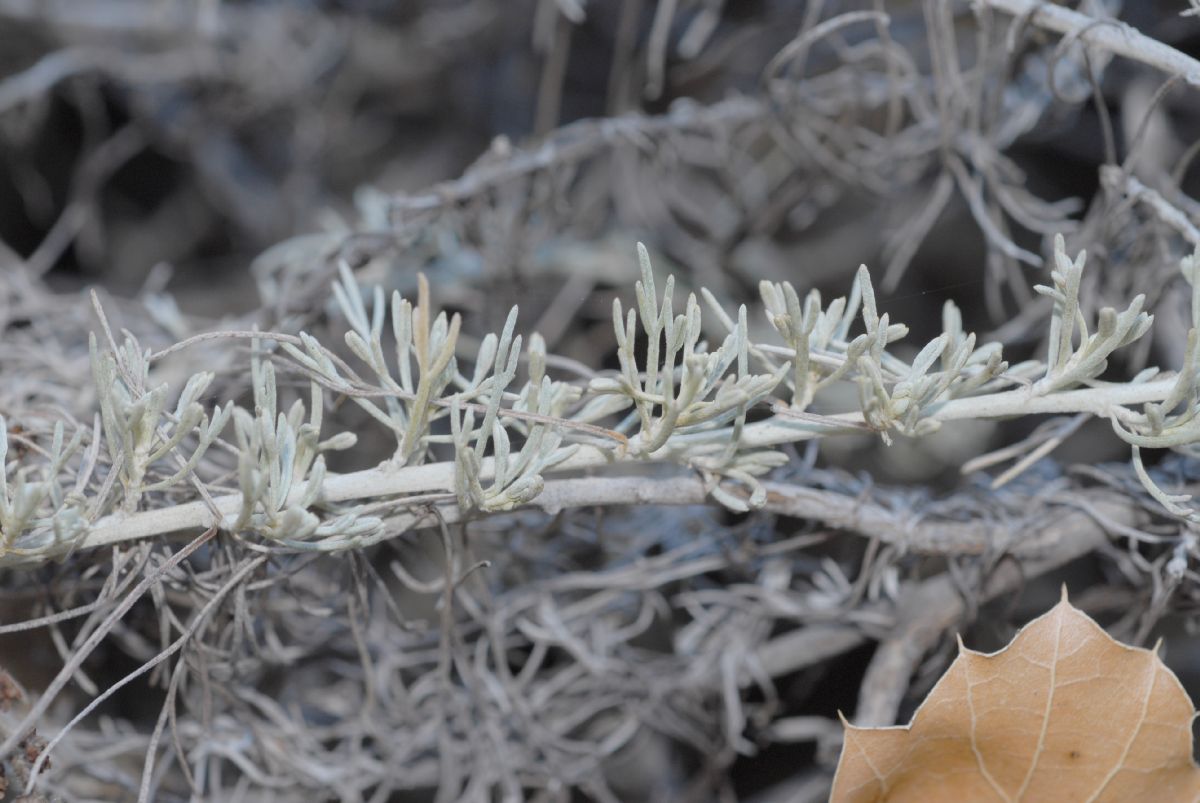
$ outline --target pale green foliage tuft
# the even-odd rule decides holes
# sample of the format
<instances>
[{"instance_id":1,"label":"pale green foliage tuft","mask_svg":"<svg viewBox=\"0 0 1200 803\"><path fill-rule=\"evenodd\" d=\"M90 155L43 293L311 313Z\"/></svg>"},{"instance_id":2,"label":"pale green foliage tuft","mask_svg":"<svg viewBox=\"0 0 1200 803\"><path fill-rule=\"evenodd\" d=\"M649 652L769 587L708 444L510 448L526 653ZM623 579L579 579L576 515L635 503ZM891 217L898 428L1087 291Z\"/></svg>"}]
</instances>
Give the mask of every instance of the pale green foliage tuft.
<instances>
[{"instance_id":1,"label":"pale green foliage tuft","mask_svg":"<svg viewBox=\"0 0 1200 803\"><path fill-rule=\"evenodd\" d=\"M215 407L211 420L199 400L214 377L209 371L194 375L187 382L176 403L173 414L166 415L168 386L163 383L151 387L149 377L149 352L142 352L132 336L127 336L123 345L116 353L99 351L94 333L89 340L92 368L109 453L124 489L124 510L132 513L144 493L164 489L177 483L193 470L229 419L234 406ZM174 451L193 433L198 441L185 462L168 478L147 484L145 478L148 468Z\"/></svg>"},{"instance_id":2,"label":"pale green foliage tuft","mask_svg":"<svg viewBox=\"0 0 1200 803\"><path fill-rule=\"evenodd\" d=\"M335 544L345 547L379 530L383 523L376 517L357 517L349 513L324 519L309 509L321 501L322 484L327 473L322 451L351 448L357 440L353 433L343 432L323 441L319 440L323 410L322 391L316 383L311 384L312 402L309 420L304 422L305 406L298 398L286 413L277 410L275 373L272 364L258 358L257 343L252 365L255 409L252 413L240 407L235 409L234 420L238 450L238 476L242 507L237 515L226 519L222 526L234 532L251 532L275 542L300 549L330 549Z\"/></svg>"},{"instance_id":3,"label":"pale green foliage tuft","mask_svg":"<svg viewBox=\"0 0 1200 803\"><path fill-rule=\"evenodd\" d=\"M1094 378L1106 370L1108 357L1116 350L1142 337L1152 325L1153 316L1141 311L1146 296L1138 294L1122 313L1106 306L1099 311L1095 333L1089 333L1086 318L1079 305L1079 291L1086 254L1082 250L1073 261L1067 257L1063 235L1056 235L1054 253L1056 268L1051 274L1053 287L1037 285L1034 290L1053 299L1054 309L1050 329L1050 347L1045 376L1034 385L1034 392L1040 395L1074 386ZM1074 344L1076 327L1079 331L1079 345Z\"/></svg>"}]
</instances>

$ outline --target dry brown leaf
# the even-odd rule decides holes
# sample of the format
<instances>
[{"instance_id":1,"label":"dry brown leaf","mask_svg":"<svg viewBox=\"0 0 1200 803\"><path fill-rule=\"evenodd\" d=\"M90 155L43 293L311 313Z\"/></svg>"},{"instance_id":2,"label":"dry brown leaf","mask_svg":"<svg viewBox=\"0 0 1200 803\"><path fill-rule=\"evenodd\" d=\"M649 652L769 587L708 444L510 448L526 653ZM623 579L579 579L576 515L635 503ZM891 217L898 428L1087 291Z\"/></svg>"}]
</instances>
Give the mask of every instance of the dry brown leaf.
<instances>
[{"instance_id":1,"label":"dry brown leaf","mask_svg":"<svg viewBox=\"0 0 1200 803\"><path fill-rule=\"evenodd\" d=\"M830 799L836 803L871 801L938 803L952 801L1149 801L1160 803L1200 800L1200 770L1193 761L1191 724L1195 708L1176 676L1149 650L1126 646L1112 639L1087 615L1069 604L1064 591L1062 602L1021 630L1006 648L989 656L963 648L906 727L860 728L846 723L845 742Z\"/></svg>"}]
</instances>

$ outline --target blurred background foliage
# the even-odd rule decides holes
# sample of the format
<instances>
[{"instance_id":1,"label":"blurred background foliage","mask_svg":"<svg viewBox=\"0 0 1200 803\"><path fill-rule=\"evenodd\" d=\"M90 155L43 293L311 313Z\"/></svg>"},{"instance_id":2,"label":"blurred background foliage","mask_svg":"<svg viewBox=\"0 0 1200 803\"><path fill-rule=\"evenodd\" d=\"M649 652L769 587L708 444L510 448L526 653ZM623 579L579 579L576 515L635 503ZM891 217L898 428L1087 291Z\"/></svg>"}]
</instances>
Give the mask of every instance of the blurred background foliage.
<instances>
[{"instance_id":1,"label":"blurred background foliage","mask_svg":"<svg viewBox=\"0 0 1200 803\"><path fill-rule=\"evenodd\" d=\"M881 306L923 343L941 331L942 302L953 298L982 340L1001 340L1011 362L1043 352L1049 303L1034 294L1055 232L1091 255L1082 304L1090 311L1146 292L1156 330L1104 376L1125 380L1147 365L1178 366L1191 318L1177 260L1200 244L1200 169L1194 168L1200 110L1189 82L992 9L987 2L715 0L291 0L0 0L0 236L7 371L28 370L13 344L51 318L62 361L40 397L86 418L92 399L69 384L93 323L65 302L93 283L113 297L119 320L155 349L207 328L301 329L323 315L339 260L354 266L361 280L410 293L424 270L446 309L464 312L464 344L499 328L511 303L522 305L521 331L540 331L550 352L597 369L615 366L610 302L637 278L634 243L642 239L684 292L706 286L728 307L755 302L760 279L843 295L860 262L872 267ZM907 665L901 722L949 659L953 629L967 630L976 646L999 645L1067 579L1085 589L1073 599L1126 638L1174 634L1166 657L1195 695L1200 686L1193 590L1164 594L1158 579L1170 552L1142 542L1114 543L988 607L983 583L1004 556L915 556L868 539L831 539L806 552L772 553L770 543L835 532L801 516L735 515L700 506L551 516L525 512L480 523L472 535L478 553L497 562L490 593L520 610L571 597L580 622L603 610L654 621L562 708L599 700L643 707L660 721L611 748L604 712L577 722L552 762L529 745L507 787L486 767L463 796L524 792L540 800L805 800L825 795L838 740L835 711L853 711L876 639L905 616L889 603L929 578L951 578L961 607ZM1135 500L1143 531L1177 534L1122 469L1078 471L1126 456L1104 422L1092 422L1003 493L960 471L967 459L1031 435L1041 421L974 424L884 448L874 436L848 437L795 456L783 475L886 509L901 525L929 516L1004 521L1049 485L1068 495L1104 487ZM257 667L259 693L317 707L326 687L354 702L355 630L339 619L319 643L298 631L289 669ZM417 800L432 796L441 736L410 752L394 778L368 761L363 790L313 772L269 800L310 793L344 799ZM1097 20L1119 20L1186 54L1200 54L1200 24L1179 1L1069 3ZM824 657L784 660L751 684L720 661L790 633L812 633L833 621L856 632ZM64 645L3 638L0 660L31 687L60 665ZM98 683L138 664L157 623L149 612L90 665ZM159 712L162 677L150 705L129 693L104 710L115 732L144 734ZM429 599L409 602L431 621L371 634L373 649L401 637L430 653L438 618ZM296 584L308 605L381 556L372 553ZM128 799L140 771L117 761L89 773L117 799ZM337 745L350 703L298 717ZM551 648L545 672L560 678L588 662L568 639ZM652 567L588 597L584 574L640 565ZM512 615L514 672L547 639L521 630ZM225 789L267 789L241 761L227 759ZM407 560L436 569L440 551L419 541L392 547ZM29 581L10 575L11 605L28 614ZM712 666L677 689L663 681L691 664ZM1192 481L1193 459L1167 459L1159 469ZM183 781L159 778L162 800L187 798ZM245 378L220 376L215 395L244 393ZM296 752L333 761L340 749L321 743ZM356 761L378 749L357 732ZM77 582L89 568L76 562L58 573ZM459 733L456 751L491 742ZM130 755L147 749L130 735Z\"/></svg>"}]
</instances>

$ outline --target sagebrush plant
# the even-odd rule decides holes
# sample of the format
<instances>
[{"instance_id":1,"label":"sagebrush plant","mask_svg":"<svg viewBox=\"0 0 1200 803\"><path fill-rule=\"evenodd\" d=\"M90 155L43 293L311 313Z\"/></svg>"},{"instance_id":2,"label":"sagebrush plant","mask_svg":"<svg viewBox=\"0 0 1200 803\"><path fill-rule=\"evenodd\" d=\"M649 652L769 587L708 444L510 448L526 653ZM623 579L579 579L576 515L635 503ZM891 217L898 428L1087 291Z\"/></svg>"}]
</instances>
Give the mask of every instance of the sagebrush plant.
<instances>
[{"instance_id":1,"label":"sagebrush plant","mask_svg":"<svg viewBox=\"0 0 1200 803\"><path fill-rule=\"evenodd\" d=\"M1005 362L998 344L977 345L952 302L943 308L943 331L906 359L897 353L909 330L879 309L868 269L860 267L847 296L824 305L818 292L802 297L789 282L761 284L765 339L754 339L746 305L730 313L703 289L708 316L692 293L676 315L670 276L661 294L648 251L639 243L634 309L613 302L613 325L620 367L585 380L553 378L543 340L517 335L518 309L512 308L500 333L484 336L473 355L455 353L460 319L436 312L424 277L415 306L394 291L388 304L380 287L362 288L347 264L339 265L332 315L344 323L347 354L305 332L211 332L160 351L163 356L215 338L247 341L252 407L202 398L215 377L209 371L187 377L176 399L155 375L157 357L128 332L118 346L98 305L102 337L90 338L91 362L99 407L91 427L55 420L48 450L35 445L7 462L0 488L0 565L25 570L87 550L166 535L203 533L161 566L168 571L218 532L234 538L258 556L235 572L197 612L193 623L157 657L99 696L47 745L29 774L31 789L52 750L72 726L125 683L179 651L219 602L268 558L291 554L356 552L416 530L531 507L551 512L650 497L644 483L622 484L636 465L666 464L701 477L704 494L736 514L767 507L771 497L763 476L788 463L787 445L870 431L885 442L923 437L953 422L1056 412L1103 417L1131 447L1135 474L1166 514L1190 523L1200 519L1187 496L1162 489L1140 461L1142 447L1190 450L1199 439L1196 349L1200 293L1195 291L1185 364L1175 373L1144 369L1127 383L1100 380L1111 355L1150 332L1153 322L1137 296L1123 311L1103 307L1090 327L1078 297L1087 255L1068 256L1062 236L1054 240L1052 285L1035 289L1053 299L1046 361ZM353 400L396 445L390 458L354 471L332 473L325 454L350 449L364 433L323 431L328 396ZM448 592L488 561L463 569L447 539L447 575L432 585L394 563L395 576L418 592ZM54 698L49 692L5 731L0 754L13 749ZM95 634L74 653L51 689L60 689L101 639ZM307 385L308 394L280 410L278 373ZM1193 538L1177 540L1171 569L1178 583L1197 547ZM829 567L831 605L859 594L840 571ZM837 384L853 386L857 409L832 409L824 397ZM882 572L869 593L878 600L898 595L895 573ZM142 581L110 616L110 626L149 586L155 574ZM1194 286L1198 254L1181 260L1180 273ZM985 549L1023 549L1020 532ZM1003 477L1010 479L1046 451L1035 449ZM688 501L668 487L660 502ZM370 368L373 380L357 373L355 359ZM179 661L170 683L173 690L187 661ZM237 491L213 494L231 478ZM778 510L793 510L785 492Z\"/></svg>"},{"instance_id":2,"label":"sagebrush plant","mask_svg":"<svg viewBox=\"0 0 1200 803\"><path fill-rule=\"evenodd\" d=\"M344 262L333 290L349 350L375 377L365 380L333 348L306 333L253 333L251 365L253 410L230 401L207 410L199 400L214 378L207 372L189 377L172 405L166 384L153 379L153 357L128 333L122 345L90 343L101 425L88 429L55 422L52 448L7 465L0 508L4 565L35 564L98 545L211 525L271 548L331 551L349 549L403 533L439 493L454 496L456 518L536 504L549 476L569 470L615 471L629 463L673 463L700 472L713 498L737 513L764 506L767 493L757 478L788 461L777 446L869 430L884 439L921 437L952 421L1050 413L1084 413L1103 417L1132 448L1132 461L1144 486L1171 514L1200 522L1187 497L1161 489L1142 466L1140 448L1192 449L1200 440L1197 335L1200 301L1195 281L1200 252L1181 261L1181 273L1194 290L1185 365L1171 373L1146 368L1126 383L1099 380L1114 352L1144 336L1154 323L1139 294L1123 311L1102 307L1090 328L1078 298L1087 254L1068 255L1060 235L1054 244L1052 285L1034 288L1053 300L1047 360L1008 365L997 343L978 345L951 301L943 309L943 331L906 360L894 352L909 330L878 309L870 273L861 266L847 296L825 304L814 289L803 300L790 283L761 283L761 312L782 342L752 341L746 306L731 314L703 289L709 321L693 293L675 315L673 277L667 277L661 297L648 251L639 243L635 307L612 303L620 370L582 383L549 376L543 341L534 333L525 347L514 306L501 333L486 335L462 372L455 352L460 320L435 311L424 277L415 306L395 290L388 304L381 288L362 289ZM351 448L359 437L349 432L321 433L326 394L349 397L396 439L395 455L381 464L331 477L322 452ZM209 499L184 488L231 420L234 438L220 441L236 458L238 493ZM275 364L310 383L310 405L297 398L286 412L278 409ZM823 390L841 381L857 388L858 410L820 408ZM97 448L109 457L100 486L90 495L84 490L97 468ZM771 414L750 424L747 413L761 405ZM568 502L576 507L593 503L585 492Z\"/></svg>"}]
</instances>

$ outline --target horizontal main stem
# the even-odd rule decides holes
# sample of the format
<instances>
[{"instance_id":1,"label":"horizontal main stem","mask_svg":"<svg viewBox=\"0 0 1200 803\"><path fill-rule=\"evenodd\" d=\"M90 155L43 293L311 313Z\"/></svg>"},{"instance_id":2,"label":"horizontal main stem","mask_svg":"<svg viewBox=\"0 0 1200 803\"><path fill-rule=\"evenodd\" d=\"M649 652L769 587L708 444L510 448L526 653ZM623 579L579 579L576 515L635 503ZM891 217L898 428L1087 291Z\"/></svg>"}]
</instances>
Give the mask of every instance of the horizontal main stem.
<instances>
[{"instance_id":1,"label":"horizontal main stem","mask_svg":"<svg viewBox=\"0 0 1200 803\"><path fill-rule=\"evenodd\" d=\"M931 406L928 418L941 422L971 419L993 419L1035 414L1090 413L1103 417L1110 415L1114 407L1160 401L1168 395L1176 380L1171 377L1133 385L1092 387L1036 397L1029 387L982 396L947 401ZM454 490L455 465L449 462L398 468L378 467L325 478L320 498L331 503ZM212 509L204 500L130 514L116 513L100 518L73 548L92 548L179 531L205 528L214 525ZM756 448L805 441L834 434L861 433L862 413L844 413L825 417L827 424L778 416L745 426L740 443L745 447ZM674 436L665 446L641 459L666 462L679 447L712 443L714 449L724 449L732 430L725 428ZM585 445L556 469L556 473L592 468L638 458L621 458L597 447ZM555 504L550 485L533 503L548 508L606 503L608 483L588 480L589 492L572 496L570 505ZM242 496L235 493L214 498L213 503L222 516L235 515L241 508ZM401 523L419 525L430 517L427 512L403 514ZM456 503L440 504L438 512L454 521L460 517ZM481 461L481 478L490 478L495 473L491 457ZM629 440L629 451L637 455L640 435ZM299 499L308 487L306 482L293 490L293 499ZM694 501L703 502L702 493Z\"/></svg>"}]
</instances>

